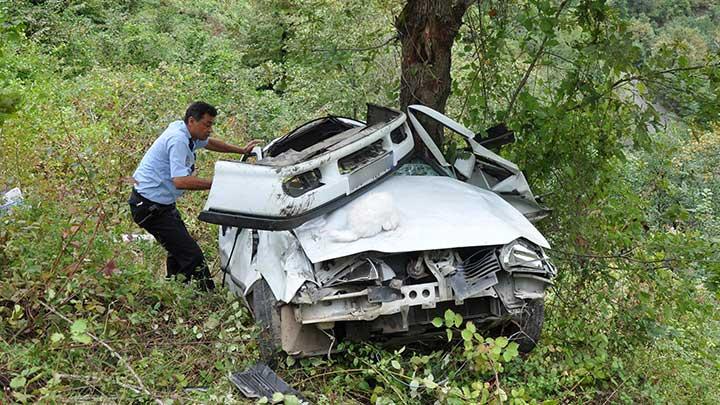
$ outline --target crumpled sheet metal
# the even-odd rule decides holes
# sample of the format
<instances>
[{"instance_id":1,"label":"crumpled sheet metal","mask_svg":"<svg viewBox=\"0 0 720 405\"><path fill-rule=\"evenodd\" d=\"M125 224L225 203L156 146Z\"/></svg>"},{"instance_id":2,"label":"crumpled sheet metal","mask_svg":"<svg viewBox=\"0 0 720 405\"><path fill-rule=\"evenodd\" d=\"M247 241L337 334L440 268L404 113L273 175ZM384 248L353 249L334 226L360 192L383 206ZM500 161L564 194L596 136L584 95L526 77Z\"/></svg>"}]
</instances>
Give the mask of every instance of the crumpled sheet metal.
<instances>
[{"instance_id":1,"label":"crumpled sheet metal","mask_svg":"<svg viewBox=\"0 0 720 405\"><path fill-rule=\"evenodd\" d=\"M428 250L448 249L461 247L502 245L519 238L524 238L544 248L549 248L549 244L539 231L518 211L496 194L448 177L412 176L399 176L395 175L367 193L383 192L391 194L401 216L400 225L394 230L381 232L374 236L345 243L335 241L327 237L328 233L346 226L347 214L352 208L354 201L330 213L306 223L296 229L295 233L307 256L314 263L368 251L391 253Z\"/></svg>"},{"instance_id":2,"label":"crumpled sheet metal","mask_svg":"<svg viewBox=\"0 0 720 405\"><path fill-rule=\"evenodd\" d=\"M386 281L395 277L395 273L391 267L387 265L384 261L376 258L363 257L363 255L359 255L340 259L330 265L323 264L315 265L315 276L318 284L327 287L342 284L361 281L374 281L372 280Z\"/></svg>"},{"instance_id":3,"label":"crumpled sheet metal","mask_svg":"<svg viewBox=\"0 0 720 405\"><path fill-rule=\"evenodd\" d=\"M473 154L487 161L491 162L504 168L513 174L494 186L493 185L492 190L498 193L515 193L535 203L535 199L524 176L516 164L500 156L484 147L474 140L475 134L471 131L454 120L428 107L420 105L412 105L408 107L410 121L419 135L439 164L444 167L450 166L443 156L439 149L413 114L414 111L418 111L424 114L448 128L465 137L468 143L473 150Z\"/></svg>"},{"instance_id":4,"label":"crumpled sheet metal","mask_svg":"<svg viewBox=\"0 0 720 405\"><path fill-rule=\"evenodd\" d=\"M260 274L256 268L255 263L252 259L252 234L250 229L244 229L230 228L223 234L220 228L220 235L219 239L220 249L219 248L221 262L225 265L232 278L240 282L246 288L241 291L239 286L232 282L229 285L231 290L241 295L245 295L254 282L260 278ZM233 254L229 264L227 266L229 254ZM237 237L236 241L236 232L241 232ZM235 246L233 251L233 243Z\"/></svg>"},{"instance_id":5,"label":"crumpled sheet metal","mask_svg":"<svg viewBox=\"0 0 720 405\"><path fill-rule=\"evenodd\" d=\"M493 162L499 164L515 174L520 171L516 164L503 158L474 141L474 133L456 121L426 106L420 105L410 105L408 108L410 118L417 131L421 132L418 127L423 128L413 115L413 111L418 111L426 115L452 130L465 137L472 148L474 153ZM430 137L428 136L422 138L440 164L444 166L448 166L439 150Z\"/></svg>"},{"instance_id":6,"label":"crumpled sheet metal","mask_svg":"<svg viewBox=\"0 0 720 405\"><path fill-rule=\"evenodd\" d=\"M305 255L296 237L290 231L258 231L259 238L256 268L267 282L274 295L278 300L289 303L300 287L307 281L315 282L312 265Z\"/></svg>"}]
</instances>

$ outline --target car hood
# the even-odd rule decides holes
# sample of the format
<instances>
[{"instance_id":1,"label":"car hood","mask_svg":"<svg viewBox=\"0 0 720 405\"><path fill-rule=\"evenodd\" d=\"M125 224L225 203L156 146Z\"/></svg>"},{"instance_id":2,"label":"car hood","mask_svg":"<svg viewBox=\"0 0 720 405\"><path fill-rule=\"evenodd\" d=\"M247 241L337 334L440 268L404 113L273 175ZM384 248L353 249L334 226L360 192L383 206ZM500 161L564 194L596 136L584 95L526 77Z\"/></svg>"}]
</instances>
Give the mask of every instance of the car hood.
<instances>
[{"instance_id":1,"label":"car hood","mask_svg":"<svg viewBox=\"0 0 720 405\"><path fill-rule=\"evenodd\" d=\"M519 238L524 238L544 248L550 248L547 240L519 211L493 192L447 177L395 175L361 197L334 211L312 220L295 229L295 233L308 258L314 263L368 251L392 253L476 246L503 245ZM366 215L368 221L377 220L375 211L384 216L392 211L394 225L371 236L353 238L337 236L350 230L349 217L354 216L357 224L357 214ZM373 209L372 200L376 197L384 206ZM388 210L387 204L393 204L392 210ZM387 222L385 218L380 218L379 222Z\"/></svg>"}]
</instances>

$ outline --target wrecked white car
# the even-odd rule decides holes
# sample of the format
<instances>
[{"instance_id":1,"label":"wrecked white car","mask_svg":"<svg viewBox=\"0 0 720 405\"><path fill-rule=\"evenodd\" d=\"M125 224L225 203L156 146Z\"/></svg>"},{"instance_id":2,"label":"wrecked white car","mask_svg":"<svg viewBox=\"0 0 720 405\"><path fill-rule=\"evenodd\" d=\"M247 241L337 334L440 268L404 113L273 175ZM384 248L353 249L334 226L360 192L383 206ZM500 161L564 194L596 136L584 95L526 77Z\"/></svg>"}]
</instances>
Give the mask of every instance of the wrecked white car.
<instances>
[{"instance_id":1,"label":"wrecked white car","mask_svg":"<svg viewBox=\"0 0 720 405\"><path fill-rule=\"evenodd\" d=\"M425 106L411 106L406 114L369 105L368 123L332 117L319 120L332 135L323 135L320 130L305 131L311 123L267 145L253 170L246 163L225 161L216 164L216 176L203 215L221 225L219 241L225 284L245 300L264 332L259 344L267 356L280 349L297 356L329 353L339 340L371 340L395 344L431 340L445 334L430 323L449 308L485 328L501 329L519 342L521 350L530 351L539 337L544 315L543 296L556 272L545 252L549 243L530 222L547 214L548 210L537 202L519 168L481 145L489 140L479 137L460 124ZM446 161L417 118L420 113L437 121L467 140L467 150L452 164ZM414 135L425 143L434 158L428 161L411 157ZM293 179L309 172L315 173L309 181ZM337 136L345 130L363 137ZM345 129L332 127L339 122L351 126ZM297 152L312 149L307 156Z\"/></svg>"}]
</instances>

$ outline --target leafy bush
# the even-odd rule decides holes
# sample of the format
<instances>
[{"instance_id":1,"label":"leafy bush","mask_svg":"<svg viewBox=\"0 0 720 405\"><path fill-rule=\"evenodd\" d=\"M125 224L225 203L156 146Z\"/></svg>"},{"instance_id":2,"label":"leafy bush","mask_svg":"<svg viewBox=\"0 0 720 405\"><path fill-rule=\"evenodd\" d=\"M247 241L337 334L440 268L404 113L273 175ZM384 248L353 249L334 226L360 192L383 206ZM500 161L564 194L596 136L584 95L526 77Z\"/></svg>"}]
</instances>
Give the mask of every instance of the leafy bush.
<instances>
[{"instance_id":1,"label":"leafy bush","mask_svg":"<svg viewBox=\"0 0 720 405\"><path fill-rule=\"evenodd\" d=\"M256 328L239 300L223 293L204 294L163 277L164 251L148 242L122 243L122 234L138 233L126 209L129 187L124 182L156 135L192 101L200 98L220 106L217 136L238 143L249 138L272 138L323 112L362 117L365 101L394 105L397 91L397 49L378 45L393 35L392 20L401 5L397 2L351 3L303 1L290 8L285 2L203 1L38 1L22 0L2 8L0 23L0 190L21 187L25 204L0 217L0 381L5 401L76 401L145 402L155 399L183 402L230 402L242 399L225 376L257 360ZM555 2L486 2L469 13L454 55L455 92L449 103L450 114L479 129L505 117L520 141L503 152L519 163L555 213L541 228L552 240L560 277L547 299L545 332L536 350L522 358L506 338L489 339L451 312L435 322L457 338L444 348L391 350L368 345L347 345L330 359L287 359L279 373L314 402L441 403L673 402L718 403L720 374L718 295L718 151L717 104L697 102L717 98L717 72L710 69L679 75L684 87L662 94L681 104L684 122L664 131L652 109L640 110L628 93L611 91L624 73L647 75L650 67L686 70L688 61L651 51L652 41L634 42L640 33L667 34L652 16L652 25L628 30L617 11L597 2L583 3L554 19ZM216 230L196 220L204 195L188 194L181 204L191 233L197 237L217 273ZM508 114L508 98L546 35L551 55L541 59L539 73L530 77ZM200 154L201 176L212 176L212 155ZM712 4L692 1L671 13L711 8ZM638 84L635 89L650 101L659 89ZM651 9L671 7L663 3L647 3Z\"/></svg>"}]
</instances>

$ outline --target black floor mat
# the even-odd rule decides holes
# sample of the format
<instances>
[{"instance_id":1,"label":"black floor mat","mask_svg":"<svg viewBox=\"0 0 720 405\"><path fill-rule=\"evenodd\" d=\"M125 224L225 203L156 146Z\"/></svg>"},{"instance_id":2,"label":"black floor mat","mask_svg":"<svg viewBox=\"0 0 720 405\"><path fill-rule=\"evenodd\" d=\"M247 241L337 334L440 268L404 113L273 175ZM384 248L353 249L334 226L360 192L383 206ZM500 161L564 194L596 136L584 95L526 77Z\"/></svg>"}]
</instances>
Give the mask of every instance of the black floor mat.
<instances>
[{"instance_id":1,"label":"black floor mat","mask_svg":"<svg viewBox=\"0 0 720 405\"><path fill-rule=\"evenodd\" d=\"M264 397L271 398L274 393L279 392L285 394L291 394L296 396L300 399L304 399L296 390L291 387L283 380L269 367L263 363L258 363L245 371L231 374L230 377L231 382L248 398L259 398Z\"/></svg>"}]
</instances>

